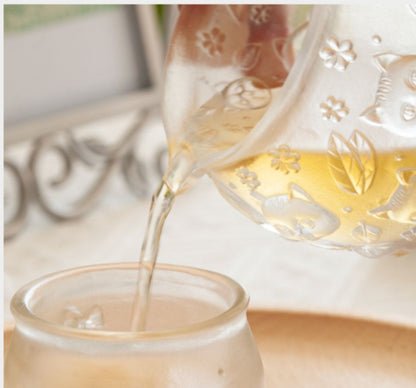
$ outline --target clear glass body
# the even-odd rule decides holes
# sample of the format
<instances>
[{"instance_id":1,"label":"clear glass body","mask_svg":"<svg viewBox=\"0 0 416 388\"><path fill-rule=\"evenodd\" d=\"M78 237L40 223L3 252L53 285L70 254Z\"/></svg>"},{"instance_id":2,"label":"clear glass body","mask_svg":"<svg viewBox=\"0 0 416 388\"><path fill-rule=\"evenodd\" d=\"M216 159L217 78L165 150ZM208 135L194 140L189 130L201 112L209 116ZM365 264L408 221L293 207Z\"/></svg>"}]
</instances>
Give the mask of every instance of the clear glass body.
<instances>
[{"instance_id":1,"label":"clear glass body","mask_svg":"<svg viewBox=\"0 0 416 388\"><path fill-rule=\"evenodd\" d=\"M145 387L210 387L245 387L250 388L263 387L263 370L259 355L246 319L247 295L237 283L227 277L207 271L159 264L155 270L148 316L148 330L144 332L129 332L132 305L137 279L137 264L112 264L78 268L47 276L30 284L17 292L12 301L12 311L16 320L16 326L5 361L5 386L9 388L24 387L38 388Z\"/></svg>"},{"instance_id":2,"label":"clear glass body","mask_svg":"<svg viewBox=\"0 0 416 388\"><path fill-rule=\"evenodd\" d=\"M209 174L224 197L242 213L267 229L292 241L306 241L326 248L349 250L371 257L406 254L416 246L416 11L411 4L314 6L305 26L305 13L295 11L304 6L261 5L237 5L207 6L199 20L192 22L198 15L196 8L184 8L181 12L168 59L165 95L165 121L173 155L180 153L184 147L195 161L196 168Z\"/></svg>"}]
</instances>

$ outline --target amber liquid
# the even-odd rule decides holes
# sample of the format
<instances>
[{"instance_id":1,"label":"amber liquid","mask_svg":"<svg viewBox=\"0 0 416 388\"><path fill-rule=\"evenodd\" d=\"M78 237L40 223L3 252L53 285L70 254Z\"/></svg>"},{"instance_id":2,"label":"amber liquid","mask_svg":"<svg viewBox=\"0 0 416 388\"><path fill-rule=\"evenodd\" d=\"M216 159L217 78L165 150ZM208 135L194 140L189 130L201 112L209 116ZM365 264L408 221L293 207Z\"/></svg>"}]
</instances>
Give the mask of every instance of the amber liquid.
<instances>
[{"instance_id":1,"label":"amber liquid","mask_svg":"<svg viewBox=\"0 0 416 388\"><path fill-rule=\"evenodd\" d=\"M362 160L374 159L367 168L343 167L342 163L338 163L345 155L337 155L338 160L328 153L303 152L283 147L238 162L214 173L213 177L230 202L256 221L290 239L317 241L321 239L334 242L333 248L344 244L352 246L375 243L384 243L401 240L411 242L416 231L416 150L370 155L362 155Z\"/></svg>"}]
</instances>

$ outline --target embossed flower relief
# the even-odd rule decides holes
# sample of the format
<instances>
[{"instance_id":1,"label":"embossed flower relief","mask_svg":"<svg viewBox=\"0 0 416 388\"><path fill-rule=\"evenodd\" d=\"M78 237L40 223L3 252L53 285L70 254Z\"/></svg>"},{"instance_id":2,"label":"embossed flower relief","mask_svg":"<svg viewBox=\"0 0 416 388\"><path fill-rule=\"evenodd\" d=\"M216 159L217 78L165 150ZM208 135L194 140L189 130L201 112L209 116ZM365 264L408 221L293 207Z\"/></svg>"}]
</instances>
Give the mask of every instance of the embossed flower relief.
<instances>
[{"instance_id":1,"label":"embossed flower relief","mask_svg":"<svg viewBox=\"0 0 416 388\"><path fill-rule=\"evenodd\" d=\"M200 49L205 53L211 57L221 55L223 52L223 44L226 38L225 34L221 32L221 31L218 27L214 27L209 31L198 31L197 36L197 44Z\"/></svg>"},{"instance_id":2,"label":"embossed flower relief","mask_svg":"<svg viewBox=\"0 0 416 388\"><path fill-rule=\"evenodd\" d=\"M250 171L246 168L240 168L236 173L239 178L241 183L248 186L250 189L254 191L259 185L260 187L260 181L259 181L256 173Z\"/></svg>"},{"instance_id":3,"label":"embossed flower relief","mask_svg":"<svg viewBox=\"0 0 416 388\"><path fill-rule=\"evenodd\" d=\"M271 7L267 5L252 5L250 9L250 21L254 23L256 25L260 25L266 23L270 20L271 16Z\"/></svg>"},{"instance_id":4,"label":"embossed flower relief","mask_svg":"<svg viewBox=\"0 0 416 388\"><path fill-rule=\"evenodd\" d=\"M280 171L286 174L293 172L297 173L300 169L298 162L300 159L300 155L296 152L292 151L287 145L282 145L277 148L268 152L273 157L272 159L271 166Z\"/></svg>"},{"instance_id":5,"label":"embossed flower relief","mask_svg":"<svg viewBox=\"0 0 416 388\"><path fill-rule=\"evenodd\" d=\"M352 42L348 40L341 41L339 42L336 38L332 37L327 39L327 45L320 50L319 53L320 58L322 59L325 66L330 69L333 68L339 71L344 71L347 69L348 65L354 62L356 58L356 54L353 50L353 46Z\"/></svg>"},{"instance_id":6,"label":"embossed flower relief","mask_svg":"<svg viewBox=\"0 0 416 388\"><path fill-rule=\"evenodd\" d=\"M349 109L345 105L344 101L336 100L333 96L327 98L325 103L320 103L320 111L322 112L322 116L324 120L329 120L335 123L340 121L343 118L349 113Z\"/></svg>"}]
</instances>

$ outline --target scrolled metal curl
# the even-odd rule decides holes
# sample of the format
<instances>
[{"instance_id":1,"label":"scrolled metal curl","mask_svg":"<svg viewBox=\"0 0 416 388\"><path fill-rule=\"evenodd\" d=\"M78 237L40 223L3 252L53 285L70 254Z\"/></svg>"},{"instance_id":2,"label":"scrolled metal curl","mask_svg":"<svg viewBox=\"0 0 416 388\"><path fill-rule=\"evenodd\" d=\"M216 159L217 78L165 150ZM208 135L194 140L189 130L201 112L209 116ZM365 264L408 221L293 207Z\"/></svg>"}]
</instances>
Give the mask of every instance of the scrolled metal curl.
<instances>
[{"instance_id":1,"label":"scrolled metal curl","mask_svg":"<svg viewBox=\"0 0 416 388\"><path fill-rule=\"evenodd\" d=\"M19 197L12 199L16 201L18 205L16 211L12 215L9 220L5 220L4 231L4 239L9 239L16 235L23 225L26 218L28 207L29 197L28 186L26 185L23 173L16 164L11 161L12 160L5 159L4 164L4 172L9 171L14 178L18 188L17 192Z\"/></svg>"}]
</instances>

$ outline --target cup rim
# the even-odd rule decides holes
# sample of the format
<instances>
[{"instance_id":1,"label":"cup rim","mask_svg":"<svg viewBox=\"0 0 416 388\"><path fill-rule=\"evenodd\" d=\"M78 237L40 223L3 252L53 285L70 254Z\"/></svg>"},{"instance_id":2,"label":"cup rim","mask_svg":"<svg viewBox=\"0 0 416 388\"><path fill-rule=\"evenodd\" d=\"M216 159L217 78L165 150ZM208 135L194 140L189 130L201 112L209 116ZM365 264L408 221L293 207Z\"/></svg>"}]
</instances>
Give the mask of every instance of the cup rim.
<instances>
[{"instance_id":1,"label":"cup rim","mask_svg":"<svg viewBox=\"0 0 416 388\"><path fill-rule=\"evenodd\" d=\"M234 280L227 276L219 273L203 269L187 266L157 263L154 271L167 271L184 273L194 276L202 277L215 283L221 283L235 291L235 299L230 306L219 314L204 321L173 329L141 331L88 330L70 327L43 319L34 313L29 306L29 302L34 293L40 288L60 279L88 272L94 272L110 270L138 270L140 264L132 262L115 262L113 263L99 264L76 267L48 274L33 281L20 288L14 295L11 301L11 311L16 321L16 328L20 324L51 334L80 339L116 341L144 341L165 339L193 335L225 324L245 311L249 302L248 294L242 286Z\"/></svg>"}]
</instances>

